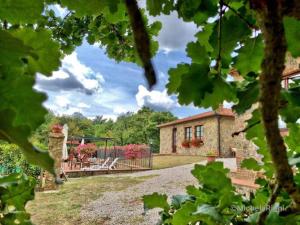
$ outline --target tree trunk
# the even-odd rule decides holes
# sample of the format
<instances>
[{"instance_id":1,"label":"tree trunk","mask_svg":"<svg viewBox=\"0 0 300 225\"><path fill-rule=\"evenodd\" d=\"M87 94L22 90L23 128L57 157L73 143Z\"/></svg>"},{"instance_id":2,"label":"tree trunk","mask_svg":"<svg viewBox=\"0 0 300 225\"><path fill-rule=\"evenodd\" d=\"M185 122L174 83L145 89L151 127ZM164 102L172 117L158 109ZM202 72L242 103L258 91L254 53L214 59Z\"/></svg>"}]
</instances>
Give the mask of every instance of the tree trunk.
<instances>
[{"instance_id":1,"label":"tree trunk","mask_svg":"<svg viewBox=\"0 0 300 225\"><path fill-rule=\"evenodd\" d=\"M262 118L265 130L265 134L274 165L278 185L285 189L285 191L289 193L294 202L294 207L300 210L300 193L294 182L292 169L288 163L287 151L283 139L280 134L278 123L278 111L280 99L281 83L281 77L284 69L286 50L286 42L283 23L283 10L279 0L277 2L272 0L267 0L259 2L260 6L254 5L261 8L255 8L259 13L261 21L261 27L265 42L264 59L262 65L262 73L260 77L261 91L261 99L260 97ZM254 2L256 3L259 1L252 1L252 7Z\"/></svg>"}]
</instances>

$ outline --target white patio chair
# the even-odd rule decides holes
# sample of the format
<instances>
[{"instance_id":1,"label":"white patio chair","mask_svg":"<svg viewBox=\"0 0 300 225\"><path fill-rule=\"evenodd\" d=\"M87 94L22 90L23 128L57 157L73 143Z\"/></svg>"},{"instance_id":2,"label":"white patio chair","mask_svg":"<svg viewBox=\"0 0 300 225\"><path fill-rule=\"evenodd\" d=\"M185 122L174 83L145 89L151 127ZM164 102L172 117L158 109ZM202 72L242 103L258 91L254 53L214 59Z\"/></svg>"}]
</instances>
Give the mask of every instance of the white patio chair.
<instances>
[{"instance_id":1,"label":"white patio chair","mask_svg":"<svg viewBox=\"0 0 300 225\"><path fill-rule=\"evenodd\" d=\"M102 167L102 169L109 169L107 170L115 169L116 168L116 164L119 158L115 158L111 163L110 165L105 165L107 166Z\"/></svg>"},{"instance_id":2,"label":"white patio chair","mask_svg":"<svg viewBox=\"0 0 300 225\"><path fill-rule=\"evenodd\" d=\"M99 167L100 169L105 168L107 168L109 166L107 165L111 158L109 156L103 163L99 165Z\"/></svg>"},{"instance_id":3,"label":"white patio chair","mask_svg":"<svg viewBox=\"0 0 300 225\"><path fill-rule=\"evenodd\" d=\"M116 169L116 165L119 158L115 158L114 160L110 165L108 169L111 170L112 169Z\"/></svg>"}]
</instances>

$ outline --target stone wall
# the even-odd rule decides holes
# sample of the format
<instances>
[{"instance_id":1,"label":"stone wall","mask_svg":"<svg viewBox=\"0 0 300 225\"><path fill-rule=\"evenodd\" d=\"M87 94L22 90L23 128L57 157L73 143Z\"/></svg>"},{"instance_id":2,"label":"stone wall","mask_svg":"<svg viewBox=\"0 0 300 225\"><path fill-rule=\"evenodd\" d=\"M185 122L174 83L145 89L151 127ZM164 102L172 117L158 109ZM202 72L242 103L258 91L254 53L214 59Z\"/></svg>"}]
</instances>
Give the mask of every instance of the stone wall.
<instances>
[{"instance_id":1,"label":"stone wall","mask_svg":"<svg viewBox=\"0 0 300 225\"><path fill-rule=\"evenodd\" d=\"M208 152L213 151L218 155L218 121L217 117L210 117L192 121L170 126L160 128L160 154L172 154L172 136L173 128L177 128L176 153L182 155L201 155L205 156ZM226 117L221 117L220 121L221 137L221 151L222 156L229 156L231 151L231 147L232 139L231 135L232 131L232 125L234 122L234 118ZM189 148L182 147L182 141L185 139L184 134L184 127L192 127L192 138L194 138L195 128L198 125L204 125L204 131L203 138L204 144L199 147L194 147L192 146Z\"/></svg>"},{"instance_id":2,"label":"stone wall","mask_svg":"<svg viewBox=\"0 0 300 225\"><path fill-rule=\"evenodd\" d=\"M227 117L221 117L220 120L221 139L221 156L224 157L232 157L232 148L234 147L233 144L233 139L232 134L234 131L235 118Z\"/></svg>"},{"instance_id":3,"label":"stone wall","mask_svg":"<svg viewBox=\"0 0 300 225\"><path fill-rule=\"evenodd\" d=\"M48 147L50 156L54 159L54 168L57 175L58 177L61 172L62 152L64 136L62 133L50 133L49 136L49 140ZM58 188L57 184L55 182L55 177L47 171L45 171L42 175L41 190L54 190Z\"/></svg>"}]
</instances>

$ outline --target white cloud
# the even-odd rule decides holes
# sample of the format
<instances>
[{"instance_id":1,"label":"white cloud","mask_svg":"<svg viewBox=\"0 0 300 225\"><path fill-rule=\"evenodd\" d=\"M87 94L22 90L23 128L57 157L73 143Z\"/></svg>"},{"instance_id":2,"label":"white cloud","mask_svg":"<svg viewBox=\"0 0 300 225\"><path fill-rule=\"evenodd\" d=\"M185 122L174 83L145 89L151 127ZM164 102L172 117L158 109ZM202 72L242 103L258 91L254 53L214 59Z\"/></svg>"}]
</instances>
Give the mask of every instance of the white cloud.
<instances>
[{"instance_id":1,"label":"white cloud","mask_svg":"<svg viewBox=\"0 0 300 225\"><path fill-rule=\"evenodd\" d=\"M57 71L53 72L52 77L46 77L40 74L37 75L37 83L35 88L42 91L53 91L57 92L64 91L70 91L75 90L83 92L90 95L96 92L101 92L102 86L105 82L103 75L99 73L94 71L89 67L81 63L79 60L76 52L71 53L73 54L67 56L62 60L62 64L61 68Z\"/></svg>"},{"instance_id":2,"label":"white cloud","mask_svg":"<svg viewBox=\"0 0 300 225\"><path fill-rule=\"evenodd\" d=\"M169 15L162 15L155 17L154 17L150 19L154 21L158 21L162 22L162 28L157 38L158 42L159 40L160 49L164 51L165 53L169 53L170 51L179 50L184 50L186 47L187 43L188 43L197 39L194 36L197 32L199 30L196 25L196 24L190 22L190 23L185 22L181 19L178 18L178 16L177 12L173 12Z\"/></svg>"},{"instance_id":3,"label":"white cloud","mask_svg":"<svg viewBox=\"0 0 300 225\"><path fill-rule=\"evenodd\" d=\"M139 85L138 90L138 94L137 92L136 97L137 105L140 107L146 106L156 110L162 111L166 111L171 109L177 106L177 102L174 100L169 96L168 95L166 90L165 90L161 92L156 90L150 91L147 90L143 85Z\"/></svg>"},{"instance_id":4,"label":"white cloud","mask_svg":"<svg viewBox=\"0 0 300 225\"><path fill-rule=\"evenodd\" d=\"M76 52L73 52L72 54L65 57L62 62L63 64L63 69L65 69L75 75L75 76L83 85L86 89L93 90L98 90L100 86L99 82L100 83L104 83L104 79L102 75L100 73L96 73L89 67L88 67L80 62L79 60Z\"/></svg>"},{"instance_id":5,"label":"white cloud","mask_svg":"<svg viewBox=\"0 0 300 225\"><path fill-rule=\"evenodd\" d=\"M82 102L81 102L76 105L80 108L90 108L90 106Z\"/></svg>"},{"instance_id":6,"label":"white cloud","mask_svg":"<svg viewBox=\"0 0 300 225\"><path fill-rule=\"evenodd\" d=\"M52 7L53 9L57 15L57 16L61 17L65 17L68 13L69 12L66 8L62 8L59 4L54 4Z\"/></svg>"},{"instance_id":7,"label":"white cloud","mask_svg":"<svg viewBox=\"0 0 300 225\"><path fill-rule=\"evenodd\" d=\"M104 114L103 117L105 119L110 119L114 121L118 120L117 119L117 115L108 114Z\"/></svg>"},{"instance_id":8,"label":"white cloud","mask_svg":"<svg viewBox=\"0 0 300 225\"><path fill-rule=\"evenodd\" d=\"M162 14L158 16L154 17L149 15L149 22L160 21L162 24L162 28L157 38L159 42L160 48L162 50L167 54L168 53L175 50L184 50L187 43L195 40L196 38L194 36L199 29L195 23L189 22L185 22L181 19L178 18L178 15L175 11L170 13L170 15L166 15ZM146 8L146 0L142 0L138 2L141 8Z\"/></svg>"},{"instance_id":9,"label":"white cloud","mask_svg":"<svg viewBox=\"0 0 300 225\"><path fill-rule=\"evenodd\" d=\"M71 103L67 96L55 96L54 101L55 104L59 107L64 108L68 108L68 107L70 104Z\"/></svg>"}]
</instances>

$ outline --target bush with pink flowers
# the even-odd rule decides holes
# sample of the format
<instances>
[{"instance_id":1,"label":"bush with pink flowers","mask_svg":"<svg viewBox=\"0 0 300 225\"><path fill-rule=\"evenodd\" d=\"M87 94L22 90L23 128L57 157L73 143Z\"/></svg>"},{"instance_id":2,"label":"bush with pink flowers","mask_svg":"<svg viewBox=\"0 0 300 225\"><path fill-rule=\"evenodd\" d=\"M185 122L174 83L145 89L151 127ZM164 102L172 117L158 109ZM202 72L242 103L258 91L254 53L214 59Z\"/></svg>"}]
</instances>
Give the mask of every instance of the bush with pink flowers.
<instances>
[{"instance_id":1,"label":"bush with pink flowers","mask_svg":"<svg viewBox=\"0 0 300 225\"><path fill-rule=\"evenodd\" d=\"M148 146L146 145L130 144L129 145L123 146L122 147L122 148L125 152L125 158L127 159L131 159L142 158L145 154L147 152Z\"/></svg>"},{"instance_id":2,"label":"bush with pink flowers","mask_svg":"<svg viewBox=\"0 0 300 225\"><path fill-rule=\"evenodd\" d=\"M97 146L95 144L91 143L86 143L88 144L81 144L77 146L77 152L81 154L90 154L94 153L97 149Z\"/></svg>"}]
</instances>

